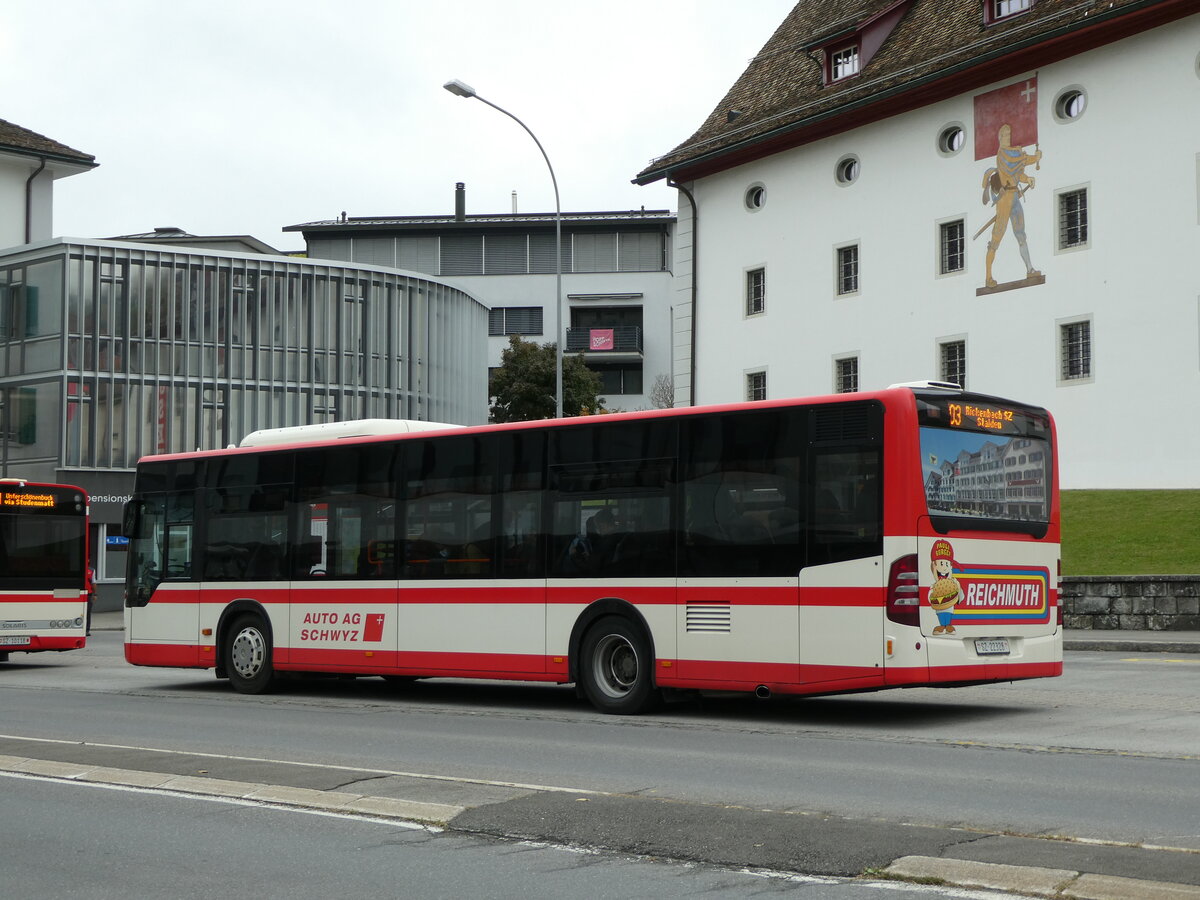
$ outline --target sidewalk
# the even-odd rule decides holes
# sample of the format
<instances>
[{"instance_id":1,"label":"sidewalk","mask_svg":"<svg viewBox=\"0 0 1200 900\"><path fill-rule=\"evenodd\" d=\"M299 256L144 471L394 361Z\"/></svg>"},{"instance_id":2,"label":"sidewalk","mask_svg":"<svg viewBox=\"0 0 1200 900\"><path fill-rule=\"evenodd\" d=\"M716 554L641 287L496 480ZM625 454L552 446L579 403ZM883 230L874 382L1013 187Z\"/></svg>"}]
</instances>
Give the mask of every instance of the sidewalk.
<instances>
[{"instance_id":1,"label":"sidewalk","mask_svg":"<svg viewBox=\"0 0 1200 900\"><path fill-rule=\"evenodd\" d=\"M1200 631L1136 631L1114 630L1085 630L1069 629L1064 631L1064 649L1071 651L1113 651L1123 653L1147 653L1200 654ZM97 613L93 615L93 631L123 631L123 613L119 611Z\"/></svg>"}]
</instances>

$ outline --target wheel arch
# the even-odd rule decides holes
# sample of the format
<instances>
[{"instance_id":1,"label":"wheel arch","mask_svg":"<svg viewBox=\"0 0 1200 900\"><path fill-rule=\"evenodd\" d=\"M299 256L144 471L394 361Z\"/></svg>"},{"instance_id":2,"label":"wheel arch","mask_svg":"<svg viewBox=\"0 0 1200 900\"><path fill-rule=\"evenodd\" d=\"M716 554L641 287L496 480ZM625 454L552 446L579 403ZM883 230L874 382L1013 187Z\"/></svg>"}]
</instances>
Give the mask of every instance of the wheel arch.
<instances>
[{"instance_id":1,"label":"wheel arch","mask_svg":"<svg viewBox=\"0 0 1200 900\"><path fill-rule=\"evenodd\" d=\"M652 684L656 683L655 674L655 648L653 634L645 618L633 604L621 598L610 597L596 600L584 609L577 618L571 633L568 649L568 677L571 682L579 682L579 663L582 641L589 628L598 620L610 615L615 615L629 620L643 632L650 649L650 672Z\"/></svg>"},{"instance_id":2,"label":"wheel arch","mask_svg":"<svg viewBox=\"0 0 1200 900\"><path fill-rule=\"evenodd\" d=\"M215 673L218 678L229 677L223 664L223 647L229 639L232 623L242 614L252 614L261 619L273 654L275 646L271 618L262 602L249 598L239 598L229 603L222 612L218 620L216 631L216 656L217 662Z\"/></svg>"}]
</instances>

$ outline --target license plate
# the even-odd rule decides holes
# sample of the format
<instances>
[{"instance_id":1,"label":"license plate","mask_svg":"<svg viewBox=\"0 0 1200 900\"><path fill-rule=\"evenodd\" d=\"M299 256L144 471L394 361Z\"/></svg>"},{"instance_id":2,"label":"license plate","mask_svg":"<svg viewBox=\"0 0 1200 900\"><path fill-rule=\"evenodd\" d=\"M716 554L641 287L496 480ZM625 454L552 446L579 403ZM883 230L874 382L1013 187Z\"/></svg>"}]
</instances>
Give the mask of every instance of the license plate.
<instances>
[{"instance_id":1,"label":"license plate","mask_svg":"<svg viewBox=\"0 0 1200 900\"><path fill-rule=\"evenodd\" d=\"M974 642L976 653L980 655L1005 655L1010 653L1010 645L1008 639L976 639Z\"/></svg>"},{"instance_id":2,"label":"license plate","mask_svg":"<svg viewBox=\"0 0 1200 900\"><path fill-rule=\"evenodd\" d=\"M0 646L7 645L24 645L30 643L30 638L25 636L17 635L0 635Z\"/></svg>"}]
</instances>

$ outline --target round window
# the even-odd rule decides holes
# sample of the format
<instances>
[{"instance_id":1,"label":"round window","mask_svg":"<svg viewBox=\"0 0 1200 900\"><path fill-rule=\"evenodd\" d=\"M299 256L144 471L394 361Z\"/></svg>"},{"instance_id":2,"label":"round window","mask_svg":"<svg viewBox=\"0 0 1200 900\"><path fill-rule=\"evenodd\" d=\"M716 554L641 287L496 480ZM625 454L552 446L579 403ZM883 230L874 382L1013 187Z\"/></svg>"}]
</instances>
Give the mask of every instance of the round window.
<instances>
[{"instance_id":1,"label":"round window","mask_svg":"<svg viewBox=\"0 0 1200 900\"><path fill-rule=\"evenodd\" d=\"M760 184L754 184L746 192L744 199L746 209L752 211L756 211L762 208L765 204L765 187Z\"/></svg>"},{"instance_id":2,"label":"round window","mask_svg":"<svg viewBox=\"0 0 1200 900\"><path fill-rule=\"evenodd\" d=\"M1086 93L1079 87L1070 87L1061 92L1055 100L1054 111L1056 119L1061 122L1070 122L1082 116L1086 108L1087 102Z\"/></svg>"},{"instance_id":3,"label":"round window","mask_svg":"<svg viewBox=\"0 0 1200 900\"><path fill-rule=\"evenodd\" d=\"M965 142L965 130L960 124L953 124L945 127L939 135L937 144L940 154L948 156L956 154L963 148Z\"/></svg>"},{"instance_id":4,"label":"round window","mask_svg":"<svg viewBox=\"0 0 1200 900\"><path fill-rule=\"evenodd\" d=\"M836 179L839 184L847 185L853 183L859 175L860 167L860 161L855 155L849 155L838 161L836 168Z\"/></svg>"}]
</instances>

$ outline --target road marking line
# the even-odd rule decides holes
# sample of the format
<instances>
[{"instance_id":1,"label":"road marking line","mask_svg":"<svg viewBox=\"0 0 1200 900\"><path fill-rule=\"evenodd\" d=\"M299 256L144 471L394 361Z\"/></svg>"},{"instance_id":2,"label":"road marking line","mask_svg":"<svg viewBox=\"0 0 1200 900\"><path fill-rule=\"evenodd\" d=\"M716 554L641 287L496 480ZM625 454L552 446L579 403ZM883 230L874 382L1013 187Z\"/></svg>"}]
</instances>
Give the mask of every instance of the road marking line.
<instances>
[{"instance_id":1,"label":"road marking line","mask_svg":"<svg viewBox=\"0 0 1200 900\"><path fill-rule=\"evenodd\" d=\"M1122 662L1137 663L1167 663L1191 665L1200 665L1200 659L1170 658L1155 657L1155 658L1135 657L1133 658L1125 658L1121 660Z\"/></svg>"}]
</instances>

